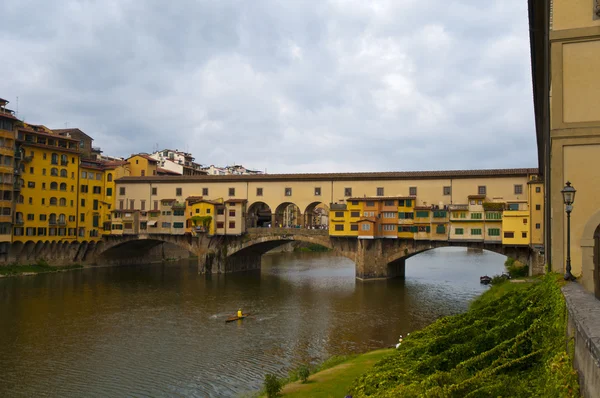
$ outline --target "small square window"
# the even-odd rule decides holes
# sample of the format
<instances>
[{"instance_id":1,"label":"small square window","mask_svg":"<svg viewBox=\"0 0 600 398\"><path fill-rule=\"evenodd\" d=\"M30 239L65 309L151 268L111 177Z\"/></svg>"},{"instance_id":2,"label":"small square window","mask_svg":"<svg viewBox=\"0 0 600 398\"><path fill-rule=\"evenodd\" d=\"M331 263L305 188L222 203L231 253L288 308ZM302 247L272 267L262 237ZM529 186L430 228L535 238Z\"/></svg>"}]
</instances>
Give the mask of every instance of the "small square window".
<instances>
[{"instance_id":1,"label":"small square window","mask_svg":"<svg viewBox=\"0 0 600 398\"><path fill-rule=\"evenodd\" d=\"M151 193L153 195L157 195L157 188L155 187L153 187Z\"/></svg>"},{"instance_id":2,"label":"small square window","mask_svg":"<svg viewBox=\"0 0 600 398\"><path fill-rule=\"evenodd\" d=\"M344 196L348 197L352 196L352 188L350 188L346 187L345 189L344 187Z\"/></svg>"},{"instance_id":3,"label":"small square window","mask_svg":"<svg viewBox=\"0 0 600 398\"><path fill-rule=\"evenodd\" d=\"M409 187L409 195L412 196L416 196L417 194L417 187Z\"/></svg>"},{"instance_id":4,"label":"small square window","mask_svg":"<svg viewBox=\"0 0 600 398\"><path fill-rule=\"evenodd\" d=\"M202 188L202 195L204 196L208 196L209 192L208 188Z\"/></svg>"},{"instance_id":5,"label":"small square window","mask_svg":"<svg viewBox=\"0 0 600 398\"><path fill-rule=\"evenodd\" d=\"M522 238L527 238L527 232L522 232Z\"/></svg>"},{"instance_id":6,"label":"small square window","mask_svg":"<svg viewBox=\"0 0 600 398\"><path fill-rule=\"evenodd\" d=\"M182 188L176 188L176 196L182 196Z\"/></svg>"},{"instance_id":7,"label":"small square window","mask_svg":"<svg viewBox=\"0 0 600 398\"><path fill-rule=\"evenodd\" d=\"M443 189L443 195L451 195L451 186L444 186Z\"/></svg>"},{"instance_id":8,"label":"small square window","mask_svg":"<svg viewBox=\"0 0 600 398\"><path fill-rule=\"evenodd\" d=\"M290 187L286 188L285 189L285 196L292 196L292 188L288 188Z\"/></svg>"},{"instance_id":9,"label":"small square window","mask_svg":"<svg viewBox=\"0 0 600 398\"><path fill-rule=\"evenodd\" d=\"M126 190L125 187L120 187L119 190L119 195L124 195L126 194ZM153 189L155 189L154 187Z\"/></svg>"},{"instance_id":10,"label":"small square window","mask_svg":"<svg viewBox=\"0 0 600 398\"><path fill-rule=\"evenodd\" d=\"M541 229L541 224L540 223L536 223L536 226L535 224L536 229Z\"/></svg>"},{"instance_id":11,"label":"small square window","mask_svg":"<svg viewBox=\"0 0 600 398\"><path fill-rule=\"evenodd\" d=\"M535 190L536 193L540 193L541 191L541 187L536 187Z\"/></svg>"},{"instance_id":12,"label":"small square window","mask_svg":"<svg viewBox=\"0 0 600 398\"><path fill-rule=\"evenodd\" d=\"M481 195L485 195L487 194L486 190L486 186L478 186L478 194Z\"/></svg>"},{"instance_id":13,"label":"small square window","mask_svg":"<svg viewBox=\"0 0 600 398\"><path fill-rule=\"evenodd\" d=\"M229 188L229 196L235 196L235 188Z\"/></svg>"},{"instance_id":14,"label":"small square window","mask_svg":"<svg viewBox=\"0 0 600 398\"><path fill-rule=\"evenodd\" d=\"M536 204L536 210L541 210L541 205L540 204Z\"/></svg>"},{"instance_id":15,"label":"small square window","mask_svg":"<svg viewBox=\"0 0 600 398\"><path fill-rule=\"evenodd\" d=\"M515 195L519 195L523 193L523 185L519 185L514 185L514 193Z\"/></svg>"},{"instance_id":16,"label":"small square window","mask_svg":"<svg viewBox=\"0 0 600 398\"><path fill-rule=\"evenodd\" d=\"M321 196L321 188L319 187L315 187L314 191L314 195L317 196Z\"/></svg>"},{"instance_id":17,"label":"small square window","mask_svg":"<svg viewBox=\"0 0 600 398\"><path fill-rule=\"evenodd\" d=\"M263 196L263 188L256 188L256 196Z\"/></svg>"},{"instance_id":18,"label":"small square window","mask_svg":"<svg viewBox=\"0 0 600 398\"><path fill-rule=\"evenodd\" d=\"M382 187L378 187L376 190L376 195L379 196L383 196L384 194L384 188Z\"/></svg>"}]
</instances>

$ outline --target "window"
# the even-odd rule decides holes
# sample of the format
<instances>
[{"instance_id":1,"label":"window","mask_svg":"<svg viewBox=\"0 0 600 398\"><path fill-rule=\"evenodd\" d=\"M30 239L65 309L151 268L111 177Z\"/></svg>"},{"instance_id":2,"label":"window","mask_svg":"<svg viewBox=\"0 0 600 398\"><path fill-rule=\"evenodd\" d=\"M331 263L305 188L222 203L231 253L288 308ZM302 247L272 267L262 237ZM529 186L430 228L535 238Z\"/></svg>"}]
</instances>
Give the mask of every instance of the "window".
<instances>
[{"instance_id":1,"label":"window","mask_svg":"<svg viewBox=\"0 0 600 398\"><path fill-rule=\"evenodd\" d=\"M535 208L537 210L541 210L541 205L539 204L537 204Z\"/></svg>"},{"instance_id":2,"label":"window","mask_svg":"<svg viewBox=\"0 0 600 398\"><path fill-rule=\"evenodd\" d=\"M173 210L173 215L176 216L183 216L185 215L185 211L183 210Z\"/></svg>"},{"instance_id":3,"label":"window","mask_svg":"<svg viewBox=\"0 0 600 398\"><path fill-rule=\"evenodd\" d=\"M416 196L417 194L417 187L409 187L409 195L412 196ZM407 206L409 206L408 203Z\"/></svg>"},{"instance_id":4,"label":"window","mask_svg":"<svg viewBox=\"0 0 600 398\"><path fill-rule=\"evenodd\" d=\"M528 223L528 219L527 218L523 218L523 220L522 218L523 224L527 224Z\"/></svg>"},{"instance_id":5,"label":"window","mask_svg":"<svg viewBox=\"0 0 600 398\"><path fill-rule=\"evenodd\" d=\"M56 206L57 204L57 198L55 197L51 197L50 200L50 202L49 202L52 207L52 205Z\"/></svg>"},{"instance_id":6,"label":"window","mask_svg":"<svg viewBox=\"0 0 600 398\"><path fill-rule=\"evenodd\" d=\"M81 207L85 207L85 199L82 198L80 202Z\"/></svg>"},{"instance_id":7,"label":"window","mask_svg":"<svg viewBox=\"0 0 600 398\"><path fill-rule=\"evenodd\" d=\"M535 226L536 229L541 229L541 224L540 223L536 223Z\"/></svg>"},{"instance_id":8,"label":"window","mask_svg":"<svg viewBox=\"0 0 600 398\"><path fill-rule=\"evenodd\" d=\"M33 198L31 197L28 198L28 203L31 204L33 204Z\"/></svg>"},{"instance_id":9,"label":"window","mask_svg":"<svg viewBox=\"0 0 600 398\"><path fill-rule=\"evenodd\" d=\"M540 193L541 191L541 187L536 187L535 190L536 193Z\"/></svg>"},{"instance_id":10,"label":"window","mask_svg":"<svg viewBox=\"0 0 600 398\"><path fill-rule=\"evenodd\" d=\"M154 186L151 190L151 195L155 196L156 194L157 196L157 188L155 187Z\"/></svg>"},{"instance_id":11,"label":"window","mask_svg":"<svg viewBox=\"0 0 600 398\"><path fill-rule=\"evenodd\" d=\"M371 229L371 225L368 223L363 223L361 228L363 232L364 231L370 231Z\"/></svg>"},{"instance_id":12,"label":"window","mask_svg":"<svg viewBox=\"0 0 600 398\"><path fill-rule=\"evenodd\" d=\"M96 173L96 180L102 180L102 174L100 173Z\"/></svg>"},{"instance_id":13,"label":"window","mask_svg":"<svg viewBox=\"0 0 600 398\"><path fill-rule=\"evenodd\" d=\"M66 207L66 198L60 198L59 201L59 206Z\"/></svg>"},{"instance_id":14,"label":"window","mask_svg":"<svg viewBox=\"0 0 600 398\"><path fill-rule=\"evenodd\" d=\"M445 231L445 226L443 225L437 225L436 228L436 234L445 234L446 230Z\"/></svg>"},{"instance_id":15,"label":"window","mask_svg":"<svg viewBox=\"0 0 600 398\"><path fill-rule=\"evenodd\" d=\"M93 202L93 210L98 210L99 206L99 203L97 199L94 199Z\"/></svg>"},{"instance_id":16,"label":"window","mask_svg":"<svg viewBox=\"0 0 600 398\"><path fill-rule=\"evenodd\" d=\"M51 168L51 176L59 176L58 169L56 168Z\"/></svg>"},{"instance_id":17,"label":"window","mask_svg":"<svg viewBox=\"0 0 600 398\"><path fill-rule=\"evenodd\" d=\"M519 184L515 185L514 186L514 193L515 195L519 195L523 193L523 185Z\"/></svg>"},{"instance_id":18,"label":"window","mask_svg":"<svg viewBox=\"0 0 600 398\"><path fill-rule=\"evenodd\" d=\"M229 224L229 228L235 228L236 224L235 225L235 221L230 221Z\"/></svg>"},{"instance_id":19,"label":"window","mask_svg":"<svg viewBox=\"0 0 600 398\"><path fill-rule=\"evenodd\" d=\"M335 224L335 231L344 231L344 225L342 224Z\"/></svg>"},{"instance_id":20,"label":"window","mask_svg":"<svg viewBox=\"0 0 600 398\"><path fill-rule=\"evenodd\" d=\"M444 186L443 189L443 195L451 195L451 186Z\"/></svg>"},{"instance_id":21,"label":"window","mask_svg":"<svg viewBox=\"0 0 600 398\"><path fill-rule=\"evenodd\" d=\"M29 221L33 221L35 219L35 215L33 214L27 214L27 220Z\"/></svg>"},{"instance_id":22,"label":"window","mask_svg":"<svg viewBox=\"0 0 600 398\"><path fill-rule=\"evenodd\" d=\"M112 188L107 188L106 191L106 196L112 196Z\"/></svg>"},{"instance_id":23,"label":"window","mask_svg":"<svg viewBox=\"0 0 600 398\"><path fill-rule=\"evenodd\" d=\"M119 210L123 210L124 208L124 200L119 200Z\"/></svg>"},{"instance_id":24,"label":"window","mask_svg":"<svg viewBox=\"0 0 600 398\"><path fill-rule=\"evenodd\" d=\"M147 172L145 170L141 170L141 176L145 176L145 172Z\"/></svg>"},{"instance_id":25,"label":"window","mask_svg":"<svg viewBox=\"0 0 600 398\"><path fill-rule=\"evenodd\" d=\"M464 233L464 229L462 228L456 228L455 231L455 235L463 235Z\"/></svg>"},{"instance_id":26,"label":"window","mask_svg":"<svg viewBox=\"0 0 600 398\"><path fill-rule=\"evenodd\" d=\"M502 213L498 212L487 212L486 215L486 219L491 220L498 220L502 219Z\"/></svg>"},{"instance_id":27,"label":"window","mask_svg":"<svg viewBox=\"0 0 600 398\"><path fill-rule=\"evenodd\" d=\"M350 226L350 230L353 231L358 231L358 224L351 224Z\"/></svg>"},{"instance_id":28,"label":"window","mask_svg":"<svg viewBox=\"0 0 600 398\"><path fill-rule=\"evenodd\" d=\"M344 196L348 197L352 196L352 188L350 188L346 187L345 189L344 187Z\"/></svg>"},{"instance_id":29,"label":"window","mask_svg":"<svg viewBox=\"0 0 600 398\"><path fill-rule=\"evenodd\" d=\"M419 218L429 218L429 211L416 211L416 217Z\"/></svg>"},{"instance_id":30,"label":"window","mask_svg":"<svg viewBox=\"0 0 600 398\"><path fill-rule=\"evenodd\" d=\"M527 238L527 232L522 232L522 238Z\"/></svg>"},{"instance_id":31,"label":"window","mask_svg":"<svg viewBox=\"0 0 600 398\"><path fill-rule=\"evenodd\" d=\"M285 190L285 196L292 196L292 188L286 187Z\"/></svg>"},{"instance_id":32,"label":"window","mask_svg":"<svg viewBox=\"0 0 600 398\"><path fill-rule=\"evenodd\" d=\"M145 200L141 200L141 204L140 208L141 210L145 210L146 208L146 202Z\"/></svg>"},{"instance_id":33,"label":"window","mask_svg":"<svg viewBox=\"0 0 600 398\"><path fill-rule=\"evenodd\" d=\"M112 172L111 174L110 172L107 176L107 180L108 182L112 182L113 180Z\"/></svg>"},{"instance_id":34,"label":"window","mask_svg":"<svg viewBox=\"0 0 600 398\"><path fill-rule=\"evenodd\" d=\"M221 207L217 209L217 215L224 215L224 208Z\"/></svg>"},{"instance_id":35,"label":"window","mask_svg":"<svg viewBox=\"0 0 600 398\"><path fill-rule=\"evenodd\" d=\"M46 175L46 170L44 167L42 170L42 175Z\"/></svg>"},{"instance_id":36,"label":"window","mask_svg":"<svg viewBox=\"0 0 600 398\"><path fill-rule=\"evenodd\" d=\"M436 218L446 218L446 211L444 210L438 211L440 210L433 212L433 217Z\"/></svg>"},{"instance_id":37,"label":"window","mask_svg":"<svg viewBox=\"0 0 600 398\"><path fill-rule=\"evenodd\" d=\"M101 187L99 186L93 186L93 193L96 194L101 194Z\"/></svg>"},{"instance_id":38,"label":"window","mask_svg":"<svg viewBox=\"0 0 600 398\"><path fill-rule=\"evenodd\" d=\"M382 187L377 187L376 190L376 195L379 196L383 196L384 194L384 188Z\"/></svg>"},{"instance_id":39,"label":"window","mask_svg":"<svg viewBox=\"0 0 600 398\"><path fill-rule=\"evenodd\" d=\"M68 159L67 155L63 154L61 156L61 165L66 165L64 166L68 165Z\"/></svg>"},{"instance_id":40,"label":"window","mask_svg":"<svg viewBox=\"0 0 600 398\"><path fill-rule=\"evenodd\" d=\"M229 217L235 217L236 213L235 209L230 209L229 212Z\"/></svg>"},{"instance_id":41,"label":"window","mask_svg":"<svg viewBox=\"0 0 600 398\"><path fill-rule=\"evenodd\" d=\"M88 186L86 185L81 185L80 188L81 193L87 193L88 191Z\"/></svg>"},{"instance_id":42,"label":"window","mask_svg":"<svg viewBox=\"0 0 600 398\"><path fill-rule=\"evenodd\" d=\"M126 188L124 187L120 187L119 190L119 195L125 195L126 193Z\"/></svg>"},{"instance_id":43,"label":"window","mask_svg":"<svg viewBox=\"0 0 600 398\"><path fill-rule=\"evenodd\" d=\"M317 196L321 196L321 187L315 187L314 190L314 195Z\"/></svg>"},{"instance_id":44,"label":"window","mask_svg":"<svg viewBox=\"0 0 600 398\"><path fill-rule=\"evenodd\" d=\"M81 178L83 179L87 179L87 173L86 171L82 171L81 174Z\"/></svg>"},{"instance_id":45,"label":"window","mask_svg":"<svg viewBox=\"0 0 600 398\"><path fill-rule=\"evenodd\" d=\"M158 210L159 204L159 203L156 199L153 203L153 208L154 210Z\"/></svg>"},{"instance_id":46,"label":"window","mask_svg":"<svg viewBox=\"0 0 600 398\"><path fill-rule=\"evenodd\" d=\"M35 182L29 181L27 185L29 189L30 188L35 188Z\"/></svg>"},{"instance_id":47,"label":"window","mask_svg":"<svg viewBox=\"0 0 600 398\"><path fill-rule=\"evenodd\" d=\"M477 236L482 235L482 229L480 228L472 228L471 231L471 235L473 235Z\"/></svg>"},{"instance_id":48,"label":"window","mask_svg":"<svg viewBox=\"0 0 600 398\"><path fill-rule=\"evenodd\" d=\"M228 190L229 196L235 196L235 188L229 188Z\"/></svg>"},{"instance_id":49,"label":"window","mask_svg":"<svg viewBox=\"0 0 600 398\"><path fill-rule=\"evenodd\" d=\"M504 232L504 238L514 238L514 232Z\"/></svg>"},{"instance_id":50,"label":"window","mask_svg":"<svg viewBox=\"0 0 600 398\"><path fill-rule=\"evenodd\" d=\"M399 212L398 214L398 218L401 219L413 219L414 217L414 213L410 212Z\"/></svg>"},{"instance_id":51,"label":"window","mask_svg":"<svg viewBox=\"0 0 600 398\"><path fill-rule=\"evenodd\" d=\"M372 201L366 201L366 206L368 207L372 207L376 206L373 204L376 202Z\"/></svg>"},{"instance_id":52,"label":"window","mask_svg":"<svg viewBox=\"0 0 600 398\"><path fill-rule=\"evenodd\" d=\"M383 218L397 218L397 213L395 212L384 212L383 214Z\"/></svg>"},{"instance_id":53,"label":"window","mask_svg":"<svg viewBox=\"0 0 600 398\"><path fill-rule=\"evenodd\" d=\"M470 215L471 217L469 218L474 219L482 219L482 213L471 213Z\"/></svg>"},{"instance_id":54,"label":"window","mask_svg":"<svg viewBox=\"0 0 600 398\"><path fill-rule=\"evenodd\" d=\"M184 228L184 223L182 222L174 222L173 224L173 228Z\"/></svg>"},{"instance_id":55,"label":"window","mask_svg":"<svg viewBox=\"0 0 600 398\"><path fill-rule=\"evenodd\" d=\"M511 210L519 210L519 204L517 203L512 203L508 205L508 209Z\"/></svg>"},{"instance_id":56,"label":"window","mask_svg":"<svg viewBox=\"0 0 600 398\"><path fill-rule=\"evenodd\" d=\"M51 164L59 165L58 164L58 154L54 153L52 153L51 156Z\"/></svg>"},{"instance_id":57,"label":"window","mask_svg":"<svg viewBox=\"0 0 600 398\"><path fill-rule=\"evenodd\" d=\"M85 213L80 213L80 222L85 222Z\"/></svg>"},{"instance_id":58,"label":"window","mask_svg":"<svg viewBox=\"0 0 600 398\"><path fill-rule=\"evenodd\" d=\"M223 229L224 227L224 222L220 221L219 220L216 224L216 228L219 229Z\"/></svg>"},{"instance_id":59,"label":"window","mask_svg":"<svg viewBox=\"0 0 600 398\"><path fill-rule=\"evenodd\" d=\"M60 172L60 177L62 177L67 178L68 174L66 169L61 169Z\"/></svg>"},{"instance_id":60,"label":"window","mask_svg":"<svg viewBox=\"0 0 600 398\"><path fill-rule=\"evenodd\" d=\"M344 217L344 212L342 211L336 211L335 213L335 217Z\"/></svg>"},{"instance_id":61,"label":"window","mask_svg":"<svg viewBox=\"0 0 600 398\"><path fill-rule=\"evenodd\" d=\"M355 200L351 201L351 204L355 206L357 206L359 203L359 201L353 201Z\"/></svg>"},{"instance_id":62,"label":"window","mask_svg":"<svg viewBox=\"0 0 600 398\"><path fill-rule=\"evenodd\" d=\"M263 196L263 188L256 188L256 196Z\"/></svg>"},{"instance_id":63,"label":"window","mask_svg":"<svg viewBox=\"0 0 600 398\"><path fill-rule=\"evenodd\" d=\"M67 184L65 183L61 183L60 186L60 190L63 191L67 191Z\"/></svg>"},{"instance_id":64,"label":"window","mask_svg":"<svg viewBox=\"0 0 600 398\"><path fill-rule=\"evenodd\" d=\"M478 186L478 194L481 195L486 195L486 186Z\"/></svg>"},{"instance_id":65,"label":"window","mask_svg":"<svg viewBox=\"0 0 600 398\"><path fill-rule=\"evenodd\" d=\"M135 207L135 201L134 199L130 199L129 202L129 209L134 209Z\"/></svg>"},{"instance_id":66,"label":"window","mask_svg":"<svg viewBox=\"0 0 600 398\"><path fill-rule=\"evenodd\" d=\"M176 196L182 196L182 188L176 188Z\"/></svg>"},{"instance_id":67,"label":"window","mask_svg":"<svg viewBox=\"0 0 600 398\"><path fill-rule=\"evenodd\" d=\"M351 217L360 217L360 212L358 211L352 211L351 213Z\"/></svg>"},{"instance_id":68,"label":"window","mask_svg":"<svg viewBox=\"0 0 600 398\"><path fill-rule=\"evenodd\" d=\"M500 236L500 229L498 228L489 228L488 231L488 236Z\"/></svg>"},{"instance_id":69,"label":"window","mask_svg":"<svg viewBox=\"0 0 600 398\"><path fill-rule=\"evenodd\" d=\"M209 194L209 189L207 188L202 188L202 195L204 196L208 196Z\"/></svg>"},{"instance_id":70,"label":"window","mask_svg":"<svg viewBox=\"0 0 600 398\"><path fill-rule=\"evenodd\" d=\"M30 167L29 172L30 174L34 174L34 167Z\"/></svg>"},{"instance_id":71,"label":"window","mask_svg":"<svg viewBox=\"0 0 600 398\"><path fill-rule=\"evenodd\" d=\"M162 222L161 227L164 228L171 228L171 223L169 222Z\"/></svg>"}]
</instances>

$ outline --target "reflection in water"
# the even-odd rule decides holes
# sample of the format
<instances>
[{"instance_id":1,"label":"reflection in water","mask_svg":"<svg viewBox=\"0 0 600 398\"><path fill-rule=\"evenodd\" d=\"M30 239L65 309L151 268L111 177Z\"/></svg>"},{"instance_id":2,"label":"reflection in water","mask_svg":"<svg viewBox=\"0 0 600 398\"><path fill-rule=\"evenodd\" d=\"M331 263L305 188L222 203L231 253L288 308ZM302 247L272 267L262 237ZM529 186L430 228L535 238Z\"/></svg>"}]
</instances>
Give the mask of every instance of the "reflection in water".
<instances>
[{"instance_id":1,"label":"reflection in water","mask_svg":"<svg viewBox=\"0 0 600 398\"><path fill-rule=\"evenodd\" d=\"M395 344L398 336L422 327L441 316L466 310L469 300L486 289L479 284L479 275L501 273L504 257L491 253L467 253L464 249L448 248L426 252L407 261L407 279L358 283L354 278L354 264L347 259L324 253L290 253L264 256L262 271L225 275L198 275L195 266L187 263L160 265L96 268L64 273L0 279L0 368L4 371L0 391L2 397L23 396L180 396L184 397L231 396L260 388L266 372L282 374L299 363L320 361L331 355L365 351ZM224 320L239 308L255 314L248 319L225 324Z\"/></svg>"}]
</instances>

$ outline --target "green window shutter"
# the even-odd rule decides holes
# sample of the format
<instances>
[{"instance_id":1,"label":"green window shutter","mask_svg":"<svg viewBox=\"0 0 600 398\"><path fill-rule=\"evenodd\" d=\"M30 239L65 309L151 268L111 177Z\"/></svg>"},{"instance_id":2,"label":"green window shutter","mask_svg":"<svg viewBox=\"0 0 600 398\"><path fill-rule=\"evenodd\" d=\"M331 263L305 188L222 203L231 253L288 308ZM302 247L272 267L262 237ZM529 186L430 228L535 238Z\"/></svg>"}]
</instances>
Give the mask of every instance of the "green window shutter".
<instances>
[{"instance_id":1,"label":"green window shutter","mask_svg":"<svg viewBox=\"0 0 600 398\"><path fill-rule=\"evenodd\" d=\"M411 207L412 205L412 200L406 200L406 207Z\"/></svg>"},{"instance_id":2,"label":"green window shutter","mask_svg":"<svg viewBox=\"0 0 600 398\"><path fill-rule=\"evenodd\" d=\"M430 233L431 229L431 227L430 226L426 226L426 232L429 233Z\"/></svg>"},{"instance_id":3,"label":"green window shutter","mask_svg":"<svg viewBox=\"0 0 600 398\"><path fill-rule=\"evenodd\" d=\"M416 213L416 217L419 218L428 218L429 216L429 212L427 211L417 211Z\"/></svg>"},{"instance_id":4,"label":"green window shutter","mask_svg":"<svg viewBox=\"0 0 600 398\"><path fill-rule=\"evenodd\" d=\"M411 232L416 233L414 232L418 232L418 227L416 226L411 226Z\"/></svg>"},{"instance_id":5,"label":"green window shutter","mask_svg":"<svg viewBox=\"0 0 600 398\"><path fill-rule=\"evenodd\" d=\"M444 234L445 232L445 226L443 225L438 225L436 228L436 233L439 234Z\"/></svg>"},{"instance_id":6,"label":"green window shutter","mask_svg":"<svg viewBox=\"0 0 600 398\"><path fill-rule=\"evenodd\" d=\"M457 235L463 235L463 228L456 228L455 233Z\"/></svg>"},{"instance_id":7,"label":"green window shutter","mask_svg":"<svg viewBox=\"0 0 600 398\"><path fill-rule=\"evenodd\" d=\"M405 219L405 213L403 212L399 212L398 215L399 219Z\"/></svg>"}]
</instances>

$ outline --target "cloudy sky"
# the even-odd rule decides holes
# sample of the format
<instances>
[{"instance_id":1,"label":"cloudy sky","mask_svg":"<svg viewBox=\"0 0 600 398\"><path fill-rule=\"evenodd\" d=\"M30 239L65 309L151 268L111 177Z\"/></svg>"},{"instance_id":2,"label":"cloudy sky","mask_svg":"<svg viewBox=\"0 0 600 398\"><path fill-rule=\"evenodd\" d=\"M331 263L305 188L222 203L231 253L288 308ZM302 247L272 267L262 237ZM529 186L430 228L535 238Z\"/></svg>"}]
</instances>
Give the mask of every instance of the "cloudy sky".
<instances>
[{"instance_id":1,"label":"cloudy sky","mask_svg":"<svg viewBox=\"0 0 600 398\"><path fill-rule=\"evenodd\" d=\"M0 82L0 94L15 110L17 96L20 119L52 128L78 127L91 136L107 155L121 156L167 148L190 151L201 164L240 164L272 173L293 172L392 171L477 168L537 167L533 116L526 0L475 1L471 0L169 0L4 0L0 2L0 42L3 76Z\"/></svg>"}]
</instances>

